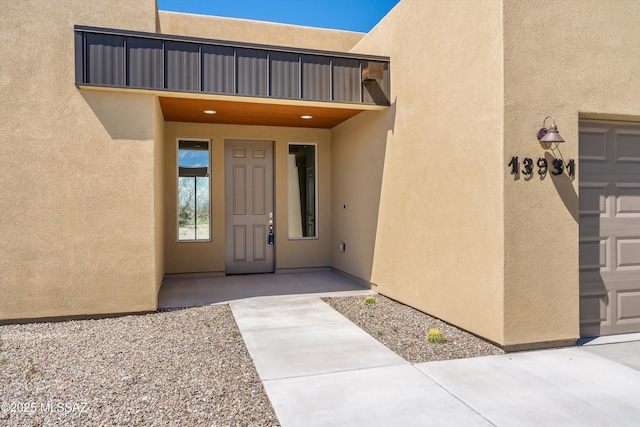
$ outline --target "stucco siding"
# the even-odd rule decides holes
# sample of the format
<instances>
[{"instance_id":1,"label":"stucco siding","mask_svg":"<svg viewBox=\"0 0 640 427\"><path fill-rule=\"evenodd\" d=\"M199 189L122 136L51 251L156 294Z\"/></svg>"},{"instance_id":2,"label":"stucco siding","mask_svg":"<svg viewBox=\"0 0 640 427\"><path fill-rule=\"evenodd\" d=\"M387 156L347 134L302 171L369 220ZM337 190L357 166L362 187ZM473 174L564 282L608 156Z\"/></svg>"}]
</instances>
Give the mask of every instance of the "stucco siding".
<instances>
[{"instance_id":1,"label":"stucco siding","mask_svg":"<svg viewBox=\"0 0 640 427\"><path fill-rule=\"evenodd\" d=\"M3 65L0 70L0 205L0 320L112 313L152 310L156 308L154 240L154 101L152 96L89 93L78 90L74 84L74 48L73 25L80 24L149 31L155 30L155 1L100 1L90 2L66 0L53 2L29 1L2 1L0 19L0 57Z\"/></svg>"},{"instance_id":2,"label":"stucco siding","mask_svg":"<svg viewBox=\"0 0 640 427\"><path fill-rule=\"evenodd\" d=\"M640 120L640 56L636 53L640 42L640 3L635 1L597 2L573 0L536 2L508 1L504 2L505 52L505 166L512 156L554 159L578 159L578 130L580 117ZM566 173L557 177L550 174L541 180L537 175L529 181L507 177L505 183L505 340L508 345L555 340L572 340L579 336L578 176L571 180ZM545 150L534 137L546 115L554 115L559 131L566 141L553 150Z\"/></svg>"},{"instance_id":3,"label":"stucco siding","mask_svg":"<svg viewBox=\"0 0 640 427\"><path fill-rule=\"evenodd\" d=\"M164 11L159 11L159 32L166 34L180 35L240 42L295 47L310 49L344 52L349 51L364 35L363 33L298 26L241 19L207 16Z\"/></svg>"},{"instance_id":4,"label":"stucco siding","mask_svg":"<svg viewBox=\"0 0 640 427\"><path fill-rule=\"evenodd\" d=\"M331 209L332 220L331 266L366 281L371 281L374 252L378 227L378 215L387 141L387 133L393 126L395 105L388 110L379 112L364 112L345 123L331 129L332 147L331 163L332 169L332 194ZM344 253L338 249L343 242L346 246Z\"/></svg>"},{"instance_id":5,"label":"stucco siding","mask_svg":"<svg viewBox=\"0 0 640 427\"><path fill-rule=\"evenodd\" d=\"M502 139L503 127L502 8L499 2L436 1L402 0L352 51L391 56L391 107L386 113L369 113L369 121L360 115L332 129L333 206L334 226L332 249L332 264L347 272L372 281L380 292L499 343L503 341L503 208ZM338 243L344 240L347 244L347 254L338 253ZM363 191L362 184L378 188L380 193Z\"/></svg>"}]
</instances>

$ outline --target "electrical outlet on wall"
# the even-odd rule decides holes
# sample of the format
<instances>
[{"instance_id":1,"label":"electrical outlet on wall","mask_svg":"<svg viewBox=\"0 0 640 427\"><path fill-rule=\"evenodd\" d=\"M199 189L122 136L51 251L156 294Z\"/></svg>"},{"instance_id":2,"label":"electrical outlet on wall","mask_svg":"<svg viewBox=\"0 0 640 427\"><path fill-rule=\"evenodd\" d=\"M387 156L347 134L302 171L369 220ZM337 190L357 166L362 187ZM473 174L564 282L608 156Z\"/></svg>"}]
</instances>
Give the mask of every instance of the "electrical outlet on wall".
<instances>
[{"instance_id":1,"label":"electrical outlet on wall","mask_svg":"<svg viewBox=\"0 0 640 427\"><path fill-rule=\"evenodd\" d=\"M340 242L339 249L341 252L345 252L346 248L346 243L342 242L341 244Z\"/></svg>"}]
</instances>

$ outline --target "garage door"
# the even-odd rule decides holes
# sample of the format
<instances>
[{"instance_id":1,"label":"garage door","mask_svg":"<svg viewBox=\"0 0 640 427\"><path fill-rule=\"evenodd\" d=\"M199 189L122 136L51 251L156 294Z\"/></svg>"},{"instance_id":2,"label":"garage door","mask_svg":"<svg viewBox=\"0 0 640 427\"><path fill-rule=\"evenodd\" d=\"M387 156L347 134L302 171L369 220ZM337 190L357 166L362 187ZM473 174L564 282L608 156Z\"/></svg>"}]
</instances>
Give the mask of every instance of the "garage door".
<instances>
[{"instance_id":1,"label":"garage door","mask_svg":"<svg viewBox=\"0 0 640 427\"><path fill-rule=\"evenodd\" d=\"M635 332L640 332L640 124L582 121L580 125L579 148L580 208L580 305L581 333L582 337Z\"/></svg>"}]
</instances>

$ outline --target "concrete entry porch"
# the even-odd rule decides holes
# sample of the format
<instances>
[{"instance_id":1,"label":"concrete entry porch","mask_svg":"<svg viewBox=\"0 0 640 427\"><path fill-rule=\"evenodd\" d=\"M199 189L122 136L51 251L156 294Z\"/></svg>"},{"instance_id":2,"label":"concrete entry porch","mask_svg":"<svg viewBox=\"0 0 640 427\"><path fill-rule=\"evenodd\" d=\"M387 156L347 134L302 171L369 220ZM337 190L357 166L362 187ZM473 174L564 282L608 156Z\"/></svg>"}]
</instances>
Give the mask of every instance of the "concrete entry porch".
<instances>
[{"instance_id":1,"label":"concrete entry porch","mask_svg":"<svg viewBox=\"0 0 640 427\"><path fill-rule=\"evenodd\" d=\"M346 295L373 293L367 285L355 279L330 269L318 271L265 274L235 275L227 276L221 274L209 273L175 274L165 275L158 296L158 309L180 308L211 304L222 303L240 299L263 296L307 294L315 294L319 296L329 296L336 292Z\"/></svg>"}]
</instances>

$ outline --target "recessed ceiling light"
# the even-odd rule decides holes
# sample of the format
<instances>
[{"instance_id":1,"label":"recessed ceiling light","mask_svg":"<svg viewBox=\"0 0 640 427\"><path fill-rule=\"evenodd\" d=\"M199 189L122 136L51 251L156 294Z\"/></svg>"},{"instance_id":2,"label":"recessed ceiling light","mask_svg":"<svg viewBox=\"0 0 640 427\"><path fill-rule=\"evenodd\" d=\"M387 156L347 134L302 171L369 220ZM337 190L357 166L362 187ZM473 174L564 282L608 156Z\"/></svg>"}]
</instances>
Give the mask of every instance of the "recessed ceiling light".
<instances>
[{"instance_id":1,"label":"recessed ceiling light","mask_svg":"<svg viewBox=\"0 0 640 427\"><path fill-rule=\"evenodd\" d=\"M209 115L216 114L216 111L214 110L204 110L203 112L206 114L211 114Z\"/></svg>"},{"instance_id":2,"label":"recessed ceiling light","mask_svg":"<svg viewBox=\"0 0 640 427\"><path fill-rule=\"evenodd\" d=\"M301 118L306 120L311 119L314 117L311 115L302 115Z\"/></svg>"}]
</instances>

